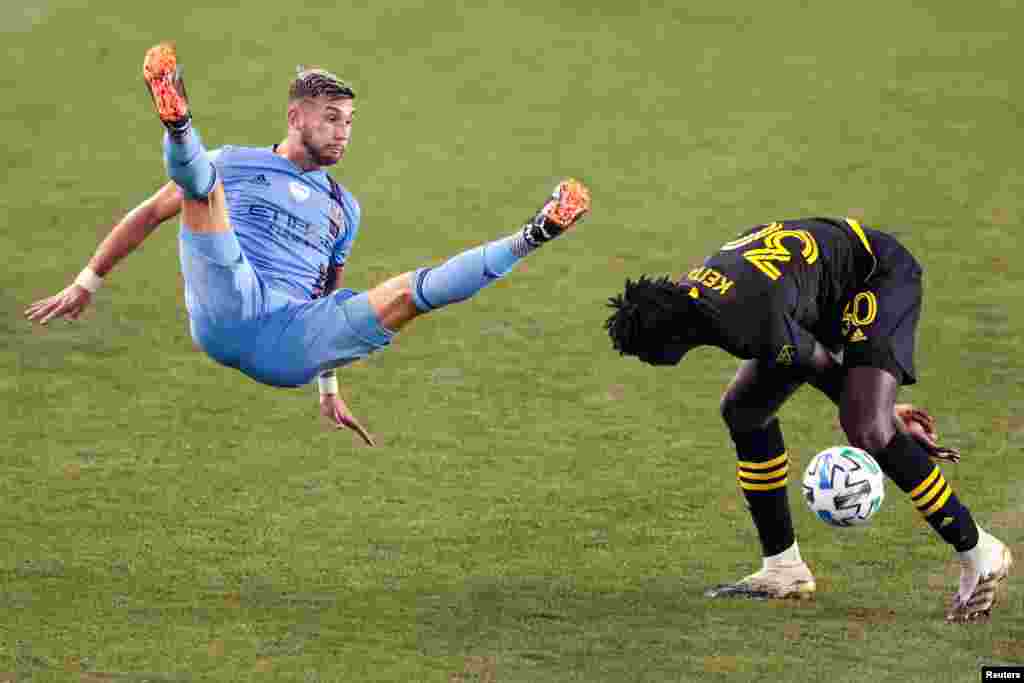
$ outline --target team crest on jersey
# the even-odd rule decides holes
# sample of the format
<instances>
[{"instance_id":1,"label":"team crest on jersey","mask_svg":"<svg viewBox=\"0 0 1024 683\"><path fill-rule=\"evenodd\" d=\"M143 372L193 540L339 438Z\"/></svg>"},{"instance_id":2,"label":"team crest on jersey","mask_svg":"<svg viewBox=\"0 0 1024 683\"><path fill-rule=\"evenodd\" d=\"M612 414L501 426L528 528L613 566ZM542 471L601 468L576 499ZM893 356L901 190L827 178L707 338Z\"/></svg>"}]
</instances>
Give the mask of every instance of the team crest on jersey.
<instances>
[{"instance_id":1,"label":"team crest on jersey","mask_svg":"<svg viewBox=\"0 0 1024 683\"><path fill-rule=\"evenodd\" d=\"M296 181L291 181L289 184L289 189L291 194L296 201L301 203L307 200L311 196L311 191L309 187Z\"/></svg>"},{"instance_id":2,"label":"team crest on jersey","mask_svg":"<svg viewBox=\"0 0 1024 683\"><path fill-rule=\"evenodd\" d=\"M776 361L779 365L789 366L793 365L796 351L795 347L791 345L784 345L779 352Z\"/></svg>"}]
</instances>

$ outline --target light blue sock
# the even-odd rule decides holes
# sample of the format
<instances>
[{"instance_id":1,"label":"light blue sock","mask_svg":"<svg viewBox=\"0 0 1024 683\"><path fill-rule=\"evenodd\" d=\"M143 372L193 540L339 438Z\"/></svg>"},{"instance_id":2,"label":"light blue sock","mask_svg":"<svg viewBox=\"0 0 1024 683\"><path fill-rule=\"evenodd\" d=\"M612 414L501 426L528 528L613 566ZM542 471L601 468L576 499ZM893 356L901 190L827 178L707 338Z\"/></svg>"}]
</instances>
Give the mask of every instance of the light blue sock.
<instances>
[{"instance_id":1,"label":"light blue sock","mask_svg":"<svg viewBox=\"0 0 1024 683\"><path fill-rule=\"evenodd\" d=\"M165 164L169 176L183 191L186 197L193 199L201 199L207 197L213 189L216 179L216 171L208 156L197 131L190 129L180 136L165 133L163 144Z\"/></svg>"},{"instance_id":2,"label":"light blue sock","mask_svg":"<svg viewBox=\"0 0 1024 683\"><path fill-rule=\"evenodd\" d=\"M519 248L522 238L521 233L483 245L457 255L436 268L422 267L413 274L413 297L418 311L425 312L470 298L483 288L509 272L525 252Z\"/></svg>"}]
</instances>

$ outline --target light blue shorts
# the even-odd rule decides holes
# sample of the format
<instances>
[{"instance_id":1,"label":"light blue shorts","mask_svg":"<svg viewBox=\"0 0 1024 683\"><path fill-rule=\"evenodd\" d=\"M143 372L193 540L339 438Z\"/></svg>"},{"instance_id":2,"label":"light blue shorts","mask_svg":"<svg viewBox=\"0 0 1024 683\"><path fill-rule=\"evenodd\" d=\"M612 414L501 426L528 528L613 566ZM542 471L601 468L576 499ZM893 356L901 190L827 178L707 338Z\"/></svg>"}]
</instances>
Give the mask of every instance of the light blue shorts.
<instances>
[{"instance_id":1,"label":"light blue shorts","mask_svg":"<svg viewBox=\"0 0 1024 683\"><path fill-rule=\"evenodd\" d=\"M301 301L265 285L245 257L234 232L194 233L183 225L179 238L181 268L185 282L185 295L193 339L212 358L223 365L237 369L259 382L273 386L292 387L309 383L323 370L346 365L388 345L394 333L382 327L365 294L342 288L321 299Z\"/></svg>"}]
</instances>

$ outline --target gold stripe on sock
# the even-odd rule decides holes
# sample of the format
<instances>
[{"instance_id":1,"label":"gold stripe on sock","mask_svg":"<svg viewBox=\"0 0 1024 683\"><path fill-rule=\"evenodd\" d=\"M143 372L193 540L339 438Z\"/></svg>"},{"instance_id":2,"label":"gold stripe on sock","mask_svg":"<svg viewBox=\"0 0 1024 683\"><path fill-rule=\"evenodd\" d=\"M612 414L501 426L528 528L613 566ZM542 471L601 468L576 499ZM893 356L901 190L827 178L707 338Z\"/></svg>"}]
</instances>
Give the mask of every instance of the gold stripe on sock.
<instances>
[{"instance_id":1,"label":"gold stripe on sock","mask_svg":"<svg viewBox=\"0 0 1024 683\"><path fill-rule=\"evenodd\" d=\"M756 491L763 491L784 488L788 480L788 477L777 482L767 483L750 483L740 480L739 483L740 487L745 490Z\"/></svg>"},{"instance_id":2,"label":"gold stripe on sock","mask_svg":"<svg viewBox=\"0 0 1024 683\"><path fill-rule=\"evenodd\" d=\"M741 479L748 480L767 480L777 478L788 473L789 466L788 463L775 470L768 472L748 472L743 469L738 469L738 475Z\"/></svg>"},{"instance_id":3,"label":"gold stripe on sock","mask_svg":"<svg viewBox=\"0 0 1024 683\"><path fill-rule=\"evenodd\" d=\"M739 461L739 466L744 469L759 470L770 469L779 466L788 460L788 455L785 451L782 455L765 462L757 462Z\"/></svg>"},{"instance_id":4,"label":"gold stripe on sock","mask_svg":"<svg viewBox=\"0 0 1024 683\"><path fill-rule=\"evenodd\" d=\"M933 486L929 489L927 493L914 502L915 506L919 509L923 509L929 505L936 497L938 497L946 486L946 483L944 477L940 476Z\"/></svg>"},{"instance_id":5,"label":"gold stripe on sock","mask_svg":"<svg viewBox=\"0 0 1024 683\"><path fill-rule=\"evenodd\" d=\"M926 510L922 511L922 514L927 517L933 514L944 506L950 497L952 493L951 487L947 486L945 491L934 504Z\"/></svg>"},{"instance_id":6,"label":"gold stripe on sock","mask_svg":"<svg viewBox=\"0 0 1024 683\"><path fill-rule=\"evenodd\" d=\"M927 489L940 474L940 468L936 465L930 475L908 494L912 499L917 497Z\"/></svg>"}]
</instances>

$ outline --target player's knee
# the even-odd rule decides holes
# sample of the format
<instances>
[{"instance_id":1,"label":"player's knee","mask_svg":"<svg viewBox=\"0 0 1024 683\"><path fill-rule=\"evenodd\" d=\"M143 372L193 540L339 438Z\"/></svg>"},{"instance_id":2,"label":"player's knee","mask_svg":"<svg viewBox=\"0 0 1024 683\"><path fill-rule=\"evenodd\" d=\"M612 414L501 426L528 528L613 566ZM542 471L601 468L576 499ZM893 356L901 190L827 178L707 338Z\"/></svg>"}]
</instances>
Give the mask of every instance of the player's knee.
<instances>
[{"instance_id":1,"label":"player's knee","mask_svg":"<svg viewBox=\"0 0 1024 683\"><path fill-rule=\"evenodd\" d=\"M403 286L391 292L391 298L392 306L404 310L415 309L414 296L412 290L409 286Z\"/></svg>"},{"instance_id":2,"label":"player's knee","mask_svg":"<svg viewBox=\"0 0 1024 683\"><path fill-rule=\"evenodd\" d=\"M381 325L390 330L396 331L409 321L420 314L413 295L411 274L407 273L396 277L373 289L368 292L368 299Z\"/></svg>"},{"instance_id":3,"label":"player's knee","mask_svg":"<svg viewBox=\"0 0 1024 683\"><path fill-rule=\"evenodd\" d=\"M385 287L372 291L376 296L372 297L378 306L389 311L398 310L404 310L414 306L414 298L412 290L408 283L391 281Z\"/></svg>"},{"instance_id":4,"label":"player's knee","mask_svg":"<svg viewBox=\"0 0 1024 683\"><path fill-rule=\"evenodd\" d=\"M841 416L841 423L851 445L872 453L877 453L886 447L893 438L895 430L891 416L887 419L880 415L874 415L867 418L856 416Z\"/></svg>"},{"instance_id":5,"label":"player's knee","mask_svg":"<svg viewBox=\"0 0 1024 683\"><path fill-rule=\"evenodd\" d=\"M764 410L754 409L745 405L727 390L720 400L720 415L730 430L734 432L743 432L756 430L766 425L772 416L766 415Z\"/></svg>"}]
</instances>

